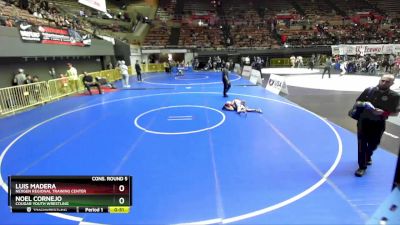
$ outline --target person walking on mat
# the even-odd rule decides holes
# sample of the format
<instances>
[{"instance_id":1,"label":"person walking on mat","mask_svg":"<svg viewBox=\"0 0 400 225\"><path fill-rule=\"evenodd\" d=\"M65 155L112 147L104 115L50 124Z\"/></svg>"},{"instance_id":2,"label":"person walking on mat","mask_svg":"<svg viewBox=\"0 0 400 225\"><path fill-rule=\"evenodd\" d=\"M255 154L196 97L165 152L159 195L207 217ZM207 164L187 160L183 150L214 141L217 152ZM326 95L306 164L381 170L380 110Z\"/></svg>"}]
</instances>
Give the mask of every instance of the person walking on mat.
<instances>
[{"instance_id":1,"label":"person walking on mat","mask_svg":"<svg viewBox=\"0 0 400 225\"><path fill-rule=\"evenodd\" d=\"M384 74L381 78L377 86L365 89L357 99L354 107L363 108L357 119L358 156L358 164L359 168L355 171L355 176L362 177L365 173L367 166L372 165L372 159L373 151L375 151L380 143L381 138L385 130L385 122L389 116L397 116L400 110L400 95L396 92L390 89L395 79L393 74Z\"/></svg>"}]
</instances>

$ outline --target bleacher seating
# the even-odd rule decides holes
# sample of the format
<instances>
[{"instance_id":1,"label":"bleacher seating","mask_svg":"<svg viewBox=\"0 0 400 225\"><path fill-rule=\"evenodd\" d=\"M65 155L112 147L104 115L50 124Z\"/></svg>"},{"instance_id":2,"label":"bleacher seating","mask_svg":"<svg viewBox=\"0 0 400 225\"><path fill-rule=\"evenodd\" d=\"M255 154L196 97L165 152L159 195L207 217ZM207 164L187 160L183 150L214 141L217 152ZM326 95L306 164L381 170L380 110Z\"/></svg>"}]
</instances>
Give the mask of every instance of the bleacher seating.
<instances>
[{"instance_id":1,"label":"bleacher seating","mask_svg":"<svg viewBox=\"0 0 400 225\"><path fill-rule=\"evenodd\" d=\"M236 21L231 24L231 36L233 39L233 46L241 48L244 47L266 47L270 48L273 43L277 42L271 36L271 34L268 28L268 24L261 18L255 10L248 10L241 14L242 18L240 18L236 23Z\"/></svg>"},{"instance_id":2,"label":"bleacher seating","mask_svg":"<svg viewBox=\"0 0 400 225\"><path fill-rule=\"evenodd\" d=\"M211 4L210 1L198 0L194 0L190 1L185 1L184 6L184 13L203 12L214 12L215 10Z\"/></svg>"},{"instance_id":3,"label":"bleacher seating","mask_svg":"<svg viewBox=\"0 0 400 225\"><path fill-rule=\"evenodd\" d=\"M176 0L160 0L156 15L156 20L160 20L161 21L166 22L173 19L176 6Z\"/></svg>"},{"instance_id":4,"label":"bleacher seating","mask_svg":"<svg viewBox=\"0 0 400 225\"><path fill-rule=\"evenodd\" d=\"M335 1L299 0L251 0L247 1L227 0L222 1L222 7L218 8L209 1L198 0L184 1L182 6L183 12L182 16L176 17L177 0L160 0L157 10L154 8L155 15L148 32L141 44L145 46L167 46L171 38L171 29L177 27L181 29L174 29L174 35L179 33L179 46L193 46L205 48L273 48L288 44L292 47L304 47L316 45L345 44L350 43L398 43L400 38L400 8L397 0L339 0ZM42 16L34 14L31 7L27 10L19 8L17 0L13 5L0 0L0 15L4 24L5 18L11 19L16 25L21 21L26 21L31 24L61 27L72 27L89 32L95 30L100 34L105 34L124 39L135 31L134 21L124 21L127 10L115 5L111 2L106 2L111 14L119 18L107 19L101 18L91 9L73 0L55 0L49 3L58 6L60 11L46 13ZM89 18L80 17L78 12L82 10L88 13ZM333 9L338 9L346 13L346 17L340 15Z\"/></svg>"},{"instance_id":5,"label":"bleacher seating","mask_svg":"<svg viewBox=\"0 0 400 225\"><path fill-rule=\"evenodd\" d=\"M383 0L385 1L379 0L368 0L366 1L380 9L388 15L392 17L398 17L400 16L400 12L399 1L397 0Z\"/></svg>"},{"instance_id":6,"label":"bleacher seating","mask_svg":"<svg viewBox=\"0 0 400 225\"><path fill-rule=\"evenodd\" d=\"M296 0L296 1L300 7L304 10L306 16L310 16L323 15L330 15L334 14L333 11L332 7L325 1L311 0Z\"/></svg>"},{"instance_id":7,"label":"bleacher seating","mask_svg":"<svg viewBox=\"0 0 400 225\"><path fill-rule=\"evenodd\" d=\"M159 46L163 47L167 45L169 40L170 33L170 29L168 26L160 24L156 24L152 27L151 27L149 32L147 35L143 44L143 46L150 46L154 47L155 46Z\"/></svg>"},{"instance_id":8,"label":"bleacher seating","mask_svg":"<svg viewBox=\"0 0 400 225\"><path fill-rule=\"evenodd\" d=\"M199 26L196 24L192 25L185 23L181 27L180 37L179 38L179 46L195 46L203 48L219 48L224 47L222 35L222 31L219 27L209 26Z\"/></svg>"},{"instance_id":9,"label":"bleacher seating","mask_svg":"<svg viewBox=\"0 0 400 225\"><path fill-rule=\"evenodd\" d=\"M362 0L355 1L343 0L335 0L334 3L334 4L348 15L351 15L358 11L371 11L370 5L366 2Z\"/></svg>"}]
</instances>

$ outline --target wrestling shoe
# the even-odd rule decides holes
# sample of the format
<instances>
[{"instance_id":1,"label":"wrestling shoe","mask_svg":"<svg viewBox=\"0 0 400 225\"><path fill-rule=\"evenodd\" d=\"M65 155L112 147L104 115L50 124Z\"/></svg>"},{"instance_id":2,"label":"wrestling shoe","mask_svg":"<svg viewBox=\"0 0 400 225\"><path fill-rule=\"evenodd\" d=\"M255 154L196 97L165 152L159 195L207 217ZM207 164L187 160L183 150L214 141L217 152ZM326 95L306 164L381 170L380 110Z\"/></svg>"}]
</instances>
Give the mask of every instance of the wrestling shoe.
<instances>
[{"instance_id":1,"label":"wrestling shoe","mask_svg":"<svg viewBox=\"0 0 400 225\"><path fill-rule=\"evenodd\" d=\"M367 170L363 169L360 168L355 171L355 176L358 177L362 177L365 173L365 171Z\"/></svg>"}]
</instances>

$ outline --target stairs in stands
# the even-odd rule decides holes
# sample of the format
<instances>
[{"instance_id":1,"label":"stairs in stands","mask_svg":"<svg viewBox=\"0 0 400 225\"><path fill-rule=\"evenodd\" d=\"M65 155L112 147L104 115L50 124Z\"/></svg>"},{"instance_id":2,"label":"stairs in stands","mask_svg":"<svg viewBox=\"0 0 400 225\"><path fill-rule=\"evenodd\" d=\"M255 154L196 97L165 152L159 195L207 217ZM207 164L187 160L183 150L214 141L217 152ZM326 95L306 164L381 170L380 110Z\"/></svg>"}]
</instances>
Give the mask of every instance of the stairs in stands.
<instances>
[{"instance_id":1,"label":"stairs in stands","mask_svg":"<svg viewBox=\"0 0 400 225\"><path fill-rule=\"evenodd\" d=\"M179 44L180 31L180 27L172 27L171 29L171 33L169 39L169 45L176 46Z\"/></svg>"},{"instance_id":2,"label":"stairs in stands","mask_svg":"<svg viewBox=\"0 0 400 225\"><path fill-rule=\"evenodd\" d=\"M229 46L233 44L233 38L231 37L230 26L224 22L223 21L222 28L224 43L225 47ZM222 1L221 4L217 6L216 5L216 10L218 17L222 19L224 21L226 21L226 14L224 9L222 5L223 3ZM229 43L228 41L229 38Z\"/></svg>"},{"instance_id":3,"label":"stairs in stands","mask_svg":"<svg viewBox=\"0 0 400 225\"><path fill-rule=\"evenodd\" d=\"M175 15L179 16L179 17L183 14L184 6L184 0L176 0L176 2Z\"/></svg>"},{"instance_id":4,"label":"stairs in stands","mask_svg":"<svg viewBox=\"0 0 400 225\"><path fill-rule=\"evenodd\" d=\"M387 15L387 11L383 9L380 8L380 6L379 8L377 4L372 2L368 0L361 0L364 2L368 5L369 5L371 9L375 10L377 12L382 15Z\"/></svg>"},{"instance_id":5,"label":"stairs in stands","mask_svg":"<svg viewBox=\"0 0 400 225\"><path fill-rule=\"evenodd\" d=\"M326 2L336 11L336 13L344 17L348 16L347 15L347 13L342 10L331 0L323 0Z\"/></svg>"},{"instance_id":6,"label":"stairs in stands","mask_svg":"<svg viewBox=\"0 0 400 225\"><path fill-rule=\"evenodd\" d=\"M292 0L291 3L296 10L302 15L304 16L306 14L304 10L296 1Z\"/></svg>"}]
</instances>

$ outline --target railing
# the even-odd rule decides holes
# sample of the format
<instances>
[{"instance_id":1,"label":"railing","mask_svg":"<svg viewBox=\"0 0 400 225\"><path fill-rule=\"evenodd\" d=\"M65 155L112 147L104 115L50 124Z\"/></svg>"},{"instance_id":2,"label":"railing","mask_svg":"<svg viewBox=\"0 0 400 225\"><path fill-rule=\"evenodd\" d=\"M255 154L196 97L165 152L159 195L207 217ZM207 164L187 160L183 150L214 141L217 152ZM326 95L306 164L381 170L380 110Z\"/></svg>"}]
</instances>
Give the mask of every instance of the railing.
<instances>
[{"instance_id":1,"label":"railing","mask_svg":"<svg viewBox=\"0 0 400 225\"><path fill-rule=\"evenodd\" d=\"M162 64L145 64L143 65L142 63L141 67L142 65L142 70L145 72L160 72L164 71L164 65Z\"/></svg>"},{"instance_id":2,"label":"railing","mask_svg":"<svg viewBox=\"0 0 400 225\"><path fill-rule=\"evenodd\" d=\"M0 116L1 116L17 112L22 110L67 96L76 93L82 92L85 88L82 82L83 75L81 73L78 80L71 80L66 77L39 82L29 84L10 87L0 88ZM89 73L93 78L100 77L107 79L110 83L120 79L120 72L116 69L112 70L107 70Z\"/></svg>"},{"instance_id":3,"label":"railing","mask_svg":"<svg viewBox=\"0 0 400 225\"><path fill-rule=\"evenodd\" d=\"M274 59L270 59L270 67L289 67L291 66L290 59L288 58L272 58ZM310 58L303 58L303 66L307 68ZM314 65L317 66L319 65Z\"/></svg>"},{"instance_id":4,"label":"railing","mask_svg":"<svg viewBox=\"0 0 400 225\"><path fill-rule=\"evenodd\" d=\"M290 59L286 58L275 58L270 60L270 66L273 67L283 67L292 65L290 63Z\"/></svg>"},{"instance_id":5,"label":"railing","mask_svg":"<svg viewBox=\"0 0 400 225\"><path fill-rule=\"evenodd\" d=\"M42 104L45 102L50 101L50 96L49 94L48 83L44 81L43 82L39 82L20 86L10 87L0 89L0 115L4 115L10 113L28 108L37 105Z\"/></svg>"}]
</instances>

